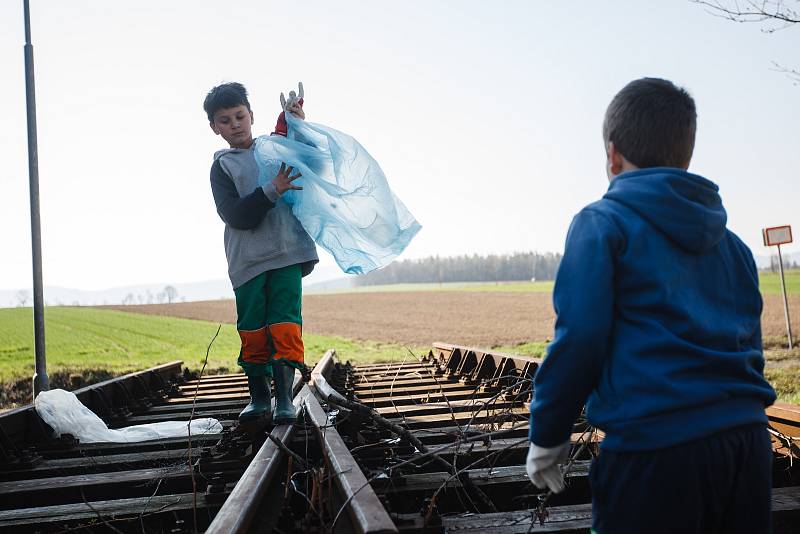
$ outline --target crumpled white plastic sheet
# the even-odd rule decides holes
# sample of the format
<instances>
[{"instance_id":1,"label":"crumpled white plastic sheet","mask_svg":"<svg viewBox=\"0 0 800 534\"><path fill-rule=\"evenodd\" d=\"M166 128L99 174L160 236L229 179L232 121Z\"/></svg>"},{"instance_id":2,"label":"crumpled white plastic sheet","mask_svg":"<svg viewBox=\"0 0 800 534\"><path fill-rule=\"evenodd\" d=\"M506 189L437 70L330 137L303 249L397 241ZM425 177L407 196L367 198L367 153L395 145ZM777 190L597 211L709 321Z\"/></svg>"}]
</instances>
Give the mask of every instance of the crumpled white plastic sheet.
<instances>
[{"instance_id":1,"label":"crumpled white plastic sheet","mask_svg":"<svg viewBox=\"0 0 800 534\"><path fill-rule=\"evenodd\" d=\"M103 442L127 443L177 437L187 437L189 424L185 421L171 421L138 425L111 430L102 419L80 402L74 393L59 389L40 392L34 401L34 408L41 419L55 430L56 435L71 434L82 443ZM202 418L191 421L191 432L192 436L209 433L221 433L223 428L217 419L210 418Z\"/></svg>"}]
</instances>

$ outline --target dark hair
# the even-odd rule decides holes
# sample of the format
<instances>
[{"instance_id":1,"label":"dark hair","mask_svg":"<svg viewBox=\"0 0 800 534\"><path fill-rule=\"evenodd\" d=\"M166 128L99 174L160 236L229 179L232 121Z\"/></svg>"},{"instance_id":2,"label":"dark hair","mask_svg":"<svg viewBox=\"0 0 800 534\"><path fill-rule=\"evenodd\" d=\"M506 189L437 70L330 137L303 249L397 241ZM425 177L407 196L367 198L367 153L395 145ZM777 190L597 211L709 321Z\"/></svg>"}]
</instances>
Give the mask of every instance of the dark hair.
<instances>
[{"instance_id":1,"label":"dark hair","mask_svg":"<svg viewBox=\"0 0 800 534\"><path fill-rule=\"evenodd\" d=\"M241 84L236 82L231 82L218 85L210 90L204 101L203 107L208 116L209 122L213 122L214 115L218 110L223 109L232 108L241 105L245 105L249 111L251 110L245 87Z\"/></svg>"},{"instance_id":2,"label":"dark hair","mask_svg":"<svg viewBox=\"0 0 800 534\"><path fill-rule=\"evenodd\" d=\"M616 149L631 163L640 168L665 166L672 167L687 167L691 159L694 147L696 130L696 110L694 101L685 89L677 87L670 81L657 78L644 78L628 83L613 99L607 109L603 125L603 136L606 143L613 142Z\"/></svg>"}]
</instances>

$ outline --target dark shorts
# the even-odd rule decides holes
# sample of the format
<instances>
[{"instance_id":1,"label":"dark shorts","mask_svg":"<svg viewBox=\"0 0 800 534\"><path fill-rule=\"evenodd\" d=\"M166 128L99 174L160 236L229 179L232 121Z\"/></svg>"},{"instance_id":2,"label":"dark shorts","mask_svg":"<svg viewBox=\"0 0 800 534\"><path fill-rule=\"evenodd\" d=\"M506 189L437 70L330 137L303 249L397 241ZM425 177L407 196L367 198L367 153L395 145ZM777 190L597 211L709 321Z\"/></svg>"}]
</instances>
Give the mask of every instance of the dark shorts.
<instances>
[{"instance_id":1,"label":"dark shorts","mask_svg":"<svg viewBox=\"0 0 800 534\"><path fill-rule=\"evenodd\" d=\"M702 439L660 450L640 452L622 452L602 451L591 467L593 529L598 534L637 533L679 533L728 534L741 533L754 534L771 532L772 450L770 436L764 424L737 427Z\"/></svg>"}]
</instances>

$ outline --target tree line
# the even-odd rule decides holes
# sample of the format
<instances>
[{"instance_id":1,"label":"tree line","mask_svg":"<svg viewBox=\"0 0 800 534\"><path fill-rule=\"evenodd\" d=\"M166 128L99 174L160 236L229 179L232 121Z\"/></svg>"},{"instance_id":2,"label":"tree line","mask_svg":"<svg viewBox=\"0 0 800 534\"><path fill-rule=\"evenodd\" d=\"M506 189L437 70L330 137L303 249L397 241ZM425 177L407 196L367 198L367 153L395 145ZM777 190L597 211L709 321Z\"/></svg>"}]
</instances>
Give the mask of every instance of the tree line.
<instances>
[{"instance_id":1,"label":"tree line","mask_svg":"<svg viewBox=\"0 0 800 534\"><path fill-rule=\"evenodd\" d=\"M433 256L420 259L397 261L382 269L355 278L355 285L362 286L404 283L486 282L510 281L553 280L561 259L561 253L516 252L518 253L494 255L465 255L450 257Z\"/></svg>"},{"instance_id":2,"label":"tree line","mask_svg":"<svg viewBox=\"0 0 800 534\"><path fill-rule=\"evenodd\" d=\"M181 301L186 301L185 297L180 296L176 288L171 285L166 285L163 290L154 294L147 288L145 294L140 293L136 295L129 293L119 302L123 305L171 303ZM19 290L15 295L17 307L25 307L32 303L32 295L30 290ZM62 306L67 304L58 300L53 303L45 299L45 305L51 305ZM83 304L78 300L73 300L71 306L79 306ZM108 300L103 300L102 305L116 304L116 302L108 302ZM88 305L85 301L83 305Z\"/></svg>"}]
</instances>

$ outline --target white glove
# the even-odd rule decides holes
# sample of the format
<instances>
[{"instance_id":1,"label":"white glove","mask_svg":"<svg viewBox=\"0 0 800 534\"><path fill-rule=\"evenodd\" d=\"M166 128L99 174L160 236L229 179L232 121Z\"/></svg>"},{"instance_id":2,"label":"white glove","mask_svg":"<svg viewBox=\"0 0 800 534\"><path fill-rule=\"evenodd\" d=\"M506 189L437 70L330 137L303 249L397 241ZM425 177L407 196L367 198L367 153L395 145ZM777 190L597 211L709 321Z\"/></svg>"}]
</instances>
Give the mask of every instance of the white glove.
<instances>
[{"instance_id":1,"label":"white glove","mask_svg":"<svg viewBox=\"0 0 800 534\"><path fill-rule=\"evenodd\" d=\"M531 481L537 488L542 489L546 487L554 493L558 493L564 490L565 486L564 478L559 465L567 460L570 448L570 442L568 441L560 445L552 448L541 447L531 442L526 461L526 471Z\"/></svg>"}]
</instances>

